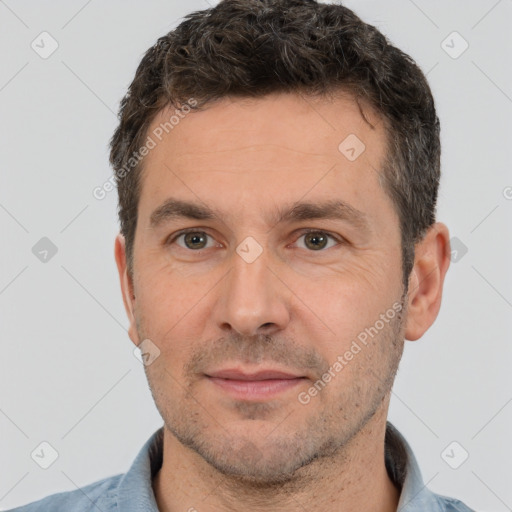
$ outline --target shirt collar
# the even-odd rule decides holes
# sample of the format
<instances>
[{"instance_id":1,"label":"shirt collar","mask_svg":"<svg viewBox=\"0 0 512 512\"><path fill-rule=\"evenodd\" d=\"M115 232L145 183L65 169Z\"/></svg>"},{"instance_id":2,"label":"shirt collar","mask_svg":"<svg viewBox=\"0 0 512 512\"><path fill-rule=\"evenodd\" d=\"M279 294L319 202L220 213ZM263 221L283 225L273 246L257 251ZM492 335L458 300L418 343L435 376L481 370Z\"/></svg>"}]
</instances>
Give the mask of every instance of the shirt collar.
<instances>
[{"instance_id":1,"label":"shirt collar","mask_svg":"<svg viewBox=\"0 0 512 512\"><path fill-rule=\"evenodd\" d=\"M397 512L411 512L419 510L427 510L431 512L442 512L442 508L437 499L435 494L428 490L423 482L420 470L411 448L405 439L391 423L387 422L385 441L385 460L388 473L393 482L401 492ZM119 483L117 495L117 507L119 511L128 512L143 510L150 512L159 512L151 483L162 465L163 457L163 426L149 438L141 449L128 472L124 474Z\"/></svg>"},{"instance_id":2,"label":"shirt collar","mask_svg":"<svg viewBox=\"0 0 512 512\"><path fill-rule=\"evenodd\" d=\"M419 510L433 512L441 512L445 510L438 501L436 495L429 490L424 483L422 477L417 461L409 444L397 429L389 422L387 421L385 441L385 460L388 473L391 479L397 488L401 490L397 512L414 512Z\"/></svg>"},{"instance_id":3,"label":"shirt collar","mask_svg":"<svg viewBox=\"0 0 512 512\"><path fill-rule=\"evenodd\" d=\"M152 482L154 477L162 466L163 458L163 426L148 439L139 452L128 472L124 474L119 483L117 495L117 510L124 512L134 512L142 510L149 512L158 512L158 508L152 486Z\"/></svg>"}]
</instances>

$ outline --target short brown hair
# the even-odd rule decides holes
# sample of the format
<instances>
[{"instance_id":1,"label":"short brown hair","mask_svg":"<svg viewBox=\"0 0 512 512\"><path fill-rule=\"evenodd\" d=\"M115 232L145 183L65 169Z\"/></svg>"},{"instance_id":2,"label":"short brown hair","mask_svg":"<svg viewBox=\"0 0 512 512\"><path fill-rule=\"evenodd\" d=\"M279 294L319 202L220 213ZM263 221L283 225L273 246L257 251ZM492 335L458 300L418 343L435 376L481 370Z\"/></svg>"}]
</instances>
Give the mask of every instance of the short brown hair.
<instances>
[{"instance_id":1,"label":"short brown hair","mask_svg":"<svg viewBox=\"0 0 512 512\"><path fill-rule=\"evenodd\" d=\"M122 233L125 237L129 273L133 273L133 252L143 159L132 159L144 142L150 124L160 110L167 106L179 107L192 98L197 109L224 97L259 97L278 92L318 95L344 90L371 105L385 122L388 142L386 162L379 176L386 191L393 201L400 220L403 276L405 288L414 262L414 247L434 222L440 175L440 151L439 124L431 91L423 73L410 57L395 47L373 26L365 23L345 6L333 4L320 4L313 0L223 0L215 7L189 14L177 28L161 38L145 54L126 95L121 101L118 126L111 140L110 162L115 171L119 198L119 216Z\"/></svg>"}]
</instances>

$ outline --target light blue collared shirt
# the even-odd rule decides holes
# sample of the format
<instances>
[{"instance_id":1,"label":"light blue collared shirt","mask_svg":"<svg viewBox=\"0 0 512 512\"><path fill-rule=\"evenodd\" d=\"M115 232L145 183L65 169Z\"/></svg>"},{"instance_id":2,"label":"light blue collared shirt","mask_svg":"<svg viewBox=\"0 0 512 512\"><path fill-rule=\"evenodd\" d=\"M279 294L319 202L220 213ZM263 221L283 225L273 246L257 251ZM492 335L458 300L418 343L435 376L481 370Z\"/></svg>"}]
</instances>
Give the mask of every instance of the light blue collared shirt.
<instances>
[{"instance_id":1,"label":"light blue collared shirt","mask_svg":"<svg viewBox=\"0 0 512 512\"><path fill-rule=\"evenodd\" d=\"M163 455L163 427L160 427L146 442L136 457L128 472L103 479L76 490L56 494L6 512L90 512L98 510L102 512L159 512L152 487L152 481L162 465ZM476 512L458 500L433 493L425 487L418 465L410 446L396 428L388 422L386 433L386 465L389 475L401 492L397 512Z\"/></svg>"}]
</instances>

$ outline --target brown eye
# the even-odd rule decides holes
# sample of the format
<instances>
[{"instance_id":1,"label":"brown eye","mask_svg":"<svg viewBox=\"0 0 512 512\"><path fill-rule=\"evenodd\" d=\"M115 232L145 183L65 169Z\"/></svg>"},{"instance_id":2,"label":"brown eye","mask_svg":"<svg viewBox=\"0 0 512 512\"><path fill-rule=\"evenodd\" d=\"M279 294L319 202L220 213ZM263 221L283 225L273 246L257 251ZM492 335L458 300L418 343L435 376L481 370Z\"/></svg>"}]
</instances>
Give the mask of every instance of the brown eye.
<instances>
[{"instance_id":1,"label":"brown eye","mask_svg":"<svg viewBox=\"0 0 512 512\"><path fill-rule=\"evenodd\" d=\"M187 248L194 249L202 249L206 247L207 243L207 237L205 233L199 232L193 232L184 234L184 242Z\"/></svg>"},{"instance_id":2,"label":"brown eye","mask_svg":"<svg viewBox=\"0 0 512 512\"><path fill-rule=\"evenodd\" d=\"M195 250L199 250L208 248L212 246L212 242L208 240L210 236L206 233L201 231L189 231L187 232L183 232L174 238L170 240L169 244L175 243L179 246L184 249Z\"/></svg>"},{"instance_id":3,"label":"brown eye","mask_svg":"<svg viewBox=\"0 0 512 512\"><path fill-rule=\"evenodd\" d=\"M317 250L322 249L326 246L328 241L327 236L321 233L309 233L305 235L305 243L307 247L313 250Z\"/></svg>"},{"instance_id":4,"label":"brown eye","mask_svg":"<svg viewBox=\"0 0 512 512\"><path fill-rule=\"evenodd\" d=\"M304 239L303 243L298 245L311 251L321 251L324 249L332 247L341 243L334 236L322 231L310 231L303 234L299 239Z\"/></svg>"}]
</instances>

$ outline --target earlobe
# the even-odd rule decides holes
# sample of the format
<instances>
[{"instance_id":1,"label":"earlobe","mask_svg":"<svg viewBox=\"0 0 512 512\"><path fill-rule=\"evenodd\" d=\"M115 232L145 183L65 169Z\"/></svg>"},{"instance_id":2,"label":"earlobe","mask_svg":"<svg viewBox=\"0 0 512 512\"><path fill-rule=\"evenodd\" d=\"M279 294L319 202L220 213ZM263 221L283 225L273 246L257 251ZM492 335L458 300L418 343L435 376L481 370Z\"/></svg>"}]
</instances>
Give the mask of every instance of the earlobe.
<instances>
[{"instance_id":1,"label":"earlobe","mask_svg":"<svg viewBox=\"0 0 512 512\"><path fill-rule=\"evenodd\" d=\"M128 331L129 336L135 345L139 345L139 342L134 311L135 305L135 299L133 282L128 273L126 257L125 240L123 235L119 233L116 238L115 243L115 258L119 276L123 301L124 305L130 324Z\"/></svg>"},{"instance_id":2,"label":"earlobe","mask_svg":"<svg viewBox=\"0 0 512 512\"><path fill-rule=\"evenodd\" d=\"M441 223L436 223L428 231L423 240L416 245L414 266L409 281L408 304L408 310L405 334L407 340L414 341L420 338L434 322L440 309L444 280L450 261L450 250L449 233L447 227Z\"/></svg>"}]
</instances>

